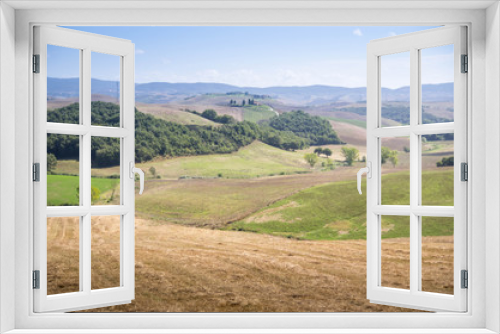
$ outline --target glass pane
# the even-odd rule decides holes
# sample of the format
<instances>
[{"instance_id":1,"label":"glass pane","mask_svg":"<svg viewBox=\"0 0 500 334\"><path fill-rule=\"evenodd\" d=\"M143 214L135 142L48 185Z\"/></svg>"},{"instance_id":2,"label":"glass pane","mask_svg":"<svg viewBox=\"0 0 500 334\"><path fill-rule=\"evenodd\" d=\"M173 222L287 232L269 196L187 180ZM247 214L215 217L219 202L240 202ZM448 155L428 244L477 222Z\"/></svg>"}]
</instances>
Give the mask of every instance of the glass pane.
<instances>
[{"instance_id":1,"label":"glass pane","mask_svg":"<svg viewBox=\"0 0 500 334\"><path fill-rule=\"evenodd\" d=\"M422 123L425 124L447 122L453 122L454 118L454 45L451 45L437 47L420 50L421 60L421 95L422 117Z\"/></svg>"},{"instance_id":2,"label":"glass pane","mask_svg":"<svg viewBox=\"0 0 500 334\"><path fill-rule=\"evenodd\" d=\"M47 134L47 206L73 206L80 205L79 172L80 171L79 158L80 137L75 135Z\"/></svg>"},{"instance_id":3,"label":"glass pane","mask_svg":"<svg viewBox=\"0 0 500 334\"><path fill-rule=\"evenodd\" d=\"M410 149L410 142L409 137L394 137L392 138L381 138L381 171L382 179L381 183L382 205L410 205L410 159L409 155Z\"/></svg>"},{"instance_id":4,"label":"glass pane","mask_svg":"<svg viewBox=\"0 0 500 334\"><path fill-rule=\"evenodd\" d=\"M91 137L91 162L92 166L91 175L91 201L92 205L120 205L120 138L96 137Z\"/></svg>"},{"instance_id":5,"label":"glass pane","mask_svg":"<svg viewBox=\"0 0 500 334\"><path fill-rule=\"evenodd\" d=\"M454 147L453 134L441 134L439 135L425 135L421 136L422 158L422 205L445 206L454 206Z\"/></svg>"},{"instance_id":6,"label":"glass pane","mask_svg":"<svg viewBox=\"0 0 500 334\"><path fill-rule=\"evenodd\" d=\"M92 96L91 111L91 124L94 125L120 127L120 88L121 70L120 57L118 56L92 52L91 57L91 92Z\"/></svg>"},{"instance_id":7,"label":"glass pane","mask_svg":"<svg viewBox=\"0 0 500 334\"><path fill-rule=\"evenodd\" d=\"M75 124L79 124L79 120L80 112L79 108L80 86L80 50L52 45L47 45L47 121L50 122Z\"/></svg>"},{"instance_id":8,"label":"glass pane","mask_svg":"<svg viewBox=\"0 0 500 334\"><path fill-rule=\"evenodd\" d=\"M388 287L406 289L410 288L410 216L381 216L381 223L381 286Z\"/></svg>"},{"instance_id":9,"label":"glass pane","mask_svg":"<svg viewBox=\"0 0 500 334\"><path fill-rule=\"evenodd\" d=\"M410 125L410 103L409 98L410 92L409 88L410 84L410 52L397 53L399 54L385 55L380 57L381 67L381 96L382 100L381 105L381 126L387 126Z\"/></svg>"},{"instance_id":10,"label":"glass pane","mask_svg":"<svg viewBox=\"0 0 500 334\"><path fill-rule=\"evenodd\" d=\"M80 291L79 280L79 266L80 262L79 241L80 217L52 217L47 219L47 293L48 295Z\"/></svg>"},{"instance_id":11,"label":"glass pane","mask_svg":"<svg viewBox=\"0 0 500 334\"><path fill-rule=\"evenodd\" d=\"M422 291L439 293L454 294L454 219L447 217L421 217L422 249Z\"/></svg>"},{"instance_id":12,"label":"glass pane","mask_svg":"<svg viewBox=\"0 0 500 334\"><path fill-rule=\"evenodd\" d=\"M92 240L91 248L92 252L91 259L91 289L100 289L120 286L120 238L121 216L93 216L91 219L91 236Z\"/></svg>"}]
</instances>

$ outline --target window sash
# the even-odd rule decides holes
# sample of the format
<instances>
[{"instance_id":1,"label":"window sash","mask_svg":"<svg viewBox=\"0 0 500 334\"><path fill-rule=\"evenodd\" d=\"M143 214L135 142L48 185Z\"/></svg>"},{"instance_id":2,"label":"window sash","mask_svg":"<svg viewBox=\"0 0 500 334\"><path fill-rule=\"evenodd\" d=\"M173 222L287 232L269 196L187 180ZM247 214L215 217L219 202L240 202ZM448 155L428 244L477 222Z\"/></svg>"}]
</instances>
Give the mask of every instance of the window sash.
<instances>
[{"instance_id":1,"label":"window sash","mask_svg":"<svg viewBox=\"0 0 500 334\"><path fill-rule=\"evenodd\" d=\"M367 160L372 166L372 177L367 180L367 298L375 303L426 310L454 311L465 312L467 308L467 289L461 289L461 269L467 269L467 183L460 180L460 162L467 162L466 83L467 75L460 73L461 54L467 54L465 39L466 33L465 27L454 26L435 29L372 41L368 47L367 124ZM420 124L421 97L420 86L420 50L450 44L454 44L454 123ZM421 242L419 224L422 216L454 217L454 295L449 295L420 291L421 274ZM454 203L454 207L437 207L420 205L421 181L421 164L420 135L441 133L454 133ZM397 127L381 127L381 82L380 78L381 56L402 52L410 52L410 125ZM381 287L381 220L382 214L410 216L410 290ZM410 140L410 206L381 205L381 137L409 136Z\"/></svg>"},{"instance_id":2,"label":"window sash","mask_svg":"<svg viewBox=\"0 0 500 334\"><path fill-rule=\"evenodd\" d=\"M34 184L34 270L40 270L40 289L33 289L35 312L72 311L131 302L134 297L134 235L135 197L134 180L129 177L129 162L134 162L135 157L134 140L135 125L134 118L134 45L129 41L66 29L40 26L35 28L34 45L34 53L40 55L40 73L34 74L34 161L40 162L40 181ZM47 123L47 45L54 45L80 50L80 124ZM79 276L79 292L47 295L47 217L80 217L79 230ZM80 206L47 207L47 181L46 158L47 137L48 133L57 134L76 135L80 137ZM120 92L120 110L121 126L116 128L91 125L91 52L98 52L120 56ZM91 285L91 217L97 215L120 215L120 286L107 289L92 290ZM110 206L95 206L90 203L91 180L91 139L94 136L119 138L121 142L120 157L120 176L121 204Z\"/></svg>"}]
</instances>

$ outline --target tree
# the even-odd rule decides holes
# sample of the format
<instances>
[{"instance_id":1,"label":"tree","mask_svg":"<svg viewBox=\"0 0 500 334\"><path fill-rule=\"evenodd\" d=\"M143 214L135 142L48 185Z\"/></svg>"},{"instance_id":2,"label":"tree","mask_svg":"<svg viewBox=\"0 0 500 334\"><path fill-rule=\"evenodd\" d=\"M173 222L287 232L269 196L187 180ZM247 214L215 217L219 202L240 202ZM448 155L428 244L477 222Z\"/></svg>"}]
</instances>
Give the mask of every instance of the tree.
<instances>
[{"instance_id":1,"label":"tree","mask_svg":"<svg viewBox=\"0 0 500 334\"><path fill-rule=\"evenodd\" d=\"M329 158L327 158L326 164L326 168L330 170L334 170L335 168L334 162Z\"/></svg>"},{"instance_id":2,"label":"tree","mask_svg":"<svg viewBox=\"0 0 500 334\"><path fill-rule=\"evenodd\" d=\"M331 156L333 152L330 150L332 149L326 148L322 150L322 152L326 157L330 157Z\"/></svg>"},{"instance_id":3,"label":"tree","mask_svg":"<svg viewBox=\"0 0 500 334\"><path fill-rule=\"evenodd\" d=\"M150 174L151 172L152 176L156 176L156 170L154 166L152 166L149 168Z\"/></svg>"},{"instance_id":4,"label":"tree","mask_svg":"<svg viewBox=\"0 0 500 334\"><path fill-rule=\"evenodd\" d=\"M318 156L323 153L323 149L320 147L318 147L314 149L314 153L318 155Z\"/></svg>"},{"instance_id":5,"label":"tree","mask_svg":"<svg viewBox=\"0 0 500 334\"><path fill-rule=\"evenodd\" d=\"M98 199L99 201L100 195L101 193L99 188L92 186L91 187L91 203L94 204Z\"/></svg>"},{"instance_id":6,"label":"tree","mask_svg":"<svg viewBox=\"0 0 500 334\"><path fill-rule=\"evenodd\" d=\"M394 150L392 150L390 155L388 159L392 164L395 168L399 161L398 156L398 151Z\"/></svg>"},{"instance_id":7,"label":"tree","mask_svg":"<svg viewBox=\"0 0 500 334\"><path fill-rule=\"evenodd\" d=\"M304 156L304 159L310 164L311 168L317 163L318 159L317 155L313 153L309 153Z\"/></svg>"},{"instance_id":8,"label":"tree","mask_svg":"<svg viewBox=\"0 0 500 334\"><path fill-rule=\"evenodd\" d=\"M348 166L352 166L353 162L359 158L359 150L353 147L345 147L345 146L341 148L341 154L343 155Z\"/></svg>"},{"instance_id":9,"label":"tree","mask_svg":"<svg viewBox=\"0 0 500 334\"><path fill-rule=\"evenodd\" d=\"M391 152L390 148L386 147L382 147L381 150L381 163L384 164L386 163L391 154Z\"/></svg>"},{"instance_id":10,"label":"tree","mask_svg":"<svg viewBox=\"0 0 500 334\"><path fill-rule=\"evenodd\" d=\"M203 110L202 117L213 121L217 116L217 114L215 110L211 109L208 109L204 111Z\"/></svg>"},{"instance_id":11,"label":"tree","mask_svg":"<svg viewBox=\"0 0 500 334\"><path fill-rule=\"evenodd\" d=\"M394 168L397 164L399 160L398 157L398 151L396 150L391 150L390 148L386 147L382 147L381 150L381 163L383 164L389 161L393 164L393 166Z\"/></svg>"},{"instance_id":12,"label":"tree","mask_svg":"<svg viewBox=\"0 0 500 334\"><path fill-rule=\"evenodd\" d=\"M438 167L454 166L454 158L453 156L451 157L446 157L442 158L442 160L437 162L436 165Z\"/></svg>"},{"instance_id":13,"label":"tree","mask_svg":"<svg viewBox=\"0 0 500 334\"><path fill-rule=\"evenodd\" d=\"M53 170L57 167L57 159L55 155L51 153L48 153L47 156L47 172L51 174Z\"/></svg>"},{"instance_id":14,"label":"tree","mask_svg":"<svg viewBox=\"0 0 500 334\"><path fill-rule=\"evenodd\" d=\"M242 100L242 106L245 106L245 100Z\"/></svg>"}]
</instances>

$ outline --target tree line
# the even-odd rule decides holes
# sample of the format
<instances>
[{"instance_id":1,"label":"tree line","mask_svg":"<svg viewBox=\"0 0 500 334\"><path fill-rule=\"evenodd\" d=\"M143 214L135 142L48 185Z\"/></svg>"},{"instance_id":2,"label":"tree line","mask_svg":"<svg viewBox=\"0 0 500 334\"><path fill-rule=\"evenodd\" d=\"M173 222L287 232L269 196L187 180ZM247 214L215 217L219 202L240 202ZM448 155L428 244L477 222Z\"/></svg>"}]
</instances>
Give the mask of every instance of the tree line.
<instances>
[{"instance_id":1,"label":"tree line","mask_svg":"<svg viewBox=\"0 0 500 334\"><path fill-rule=\"evenodd\" d=\"M303 149L309 146L309 140L298 136L293 131L280 131L266 125L262 126L246 121L233 124L224 124L218 127L208 126L183 125L171 122L145 114L135 109L135 150L136 162L146 162L158 156L167 157L228 153L233 152L257 139L272 146L287 150ZM91 150L92 160L92 167L100 168L119 165L120 145L118 138L93 137ZM52 154L58 159L79 159L79 136L50 134L47 137L47 153ZM91 103L92 125L116 126L120 124L119 106L112 103L96 101ZM57 122L79 124L79 104L75 103L65 107L49 111L47 116L48 122Z\"/></svg>"},{"instance_id":2,"label":"tree line","mask_svg":"<svg viewBox=\"0 0 500 334\"><path fill-rule=\"evenodd\" d=\"M300 110L280 114L280 116L275 116L267 121L268 125L273 128L280 131L292 131L295 135L308 140L309 145L345 144L344 143L333 129L328 121L317 116L312 116Z\"/></svg>"}]
</instances>

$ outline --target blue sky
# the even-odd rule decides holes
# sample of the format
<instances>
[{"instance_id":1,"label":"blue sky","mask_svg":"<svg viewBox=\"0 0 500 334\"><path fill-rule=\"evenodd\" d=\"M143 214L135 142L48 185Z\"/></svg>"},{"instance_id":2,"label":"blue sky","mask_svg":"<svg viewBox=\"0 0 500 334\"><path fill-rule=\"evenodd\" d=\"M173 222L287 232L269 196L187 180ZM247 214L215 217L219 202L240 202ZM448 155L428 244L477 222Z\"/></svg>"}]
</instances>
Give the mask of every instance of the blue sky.
<instances>
[{"instance_id":1,"label":"blue sky","mask_svg":"<svg viewBox=\"0 0 500 334\"><path fill-rule=\"evenodd\" d=\"M68 27L74 29L131 40L136 46L136 82L217 82L243 86L265 87L274 86L301 86L319 84L350 87L366 86L366 46L370 40L423 30L432 27L318 27L270 27ZM76 56L68 56L68 52L57 52L49 50L49 76L58 77L75 77L78 72ZM116 60L111 57L101 57L93 56L92 77L106 80L117 80ZM452 81L453 77L448 79L450 54L435 54L436 58L429 65L431 76L429 83ZM404 77L396 73L392 76L388 73L384 86L394 88L406 85ZM399 66L403 72L410 65L401 60Z\"/></svg>"}]
</instances>

